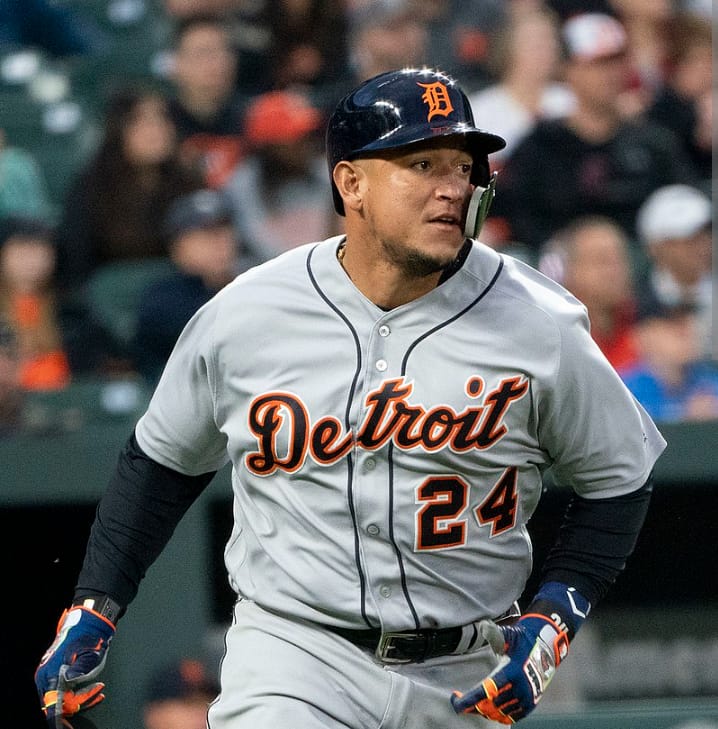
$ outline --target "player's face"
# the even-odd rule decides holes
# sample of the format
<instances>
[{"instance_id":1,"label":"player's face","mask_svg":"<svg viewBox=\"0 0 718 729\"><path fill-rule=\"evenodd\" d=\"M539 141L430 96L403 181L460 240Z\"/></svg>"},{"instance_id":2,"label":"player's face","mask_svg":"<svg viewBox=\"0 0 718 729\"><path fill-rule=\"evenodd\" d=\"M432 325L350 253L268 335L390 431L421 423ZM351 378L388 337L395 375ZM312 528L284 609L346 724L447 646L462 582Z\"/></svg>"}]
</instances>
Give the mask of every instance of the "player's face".
<instances>
[{"instance_id":1,"label":"player's face","mask_svg":"<svg viewBox=\"0 0 718 729\"><path fill-rule=\"evenodd\" d=\"M468 202L474 188L470 181L472 158L461 139L450 138L413 146L377 157L356 161L364 174L362 190L363 246L377 256L411 276L428 275L442 269L455 258L464 241L463 229Z\"/></svg>"}]
</instances>

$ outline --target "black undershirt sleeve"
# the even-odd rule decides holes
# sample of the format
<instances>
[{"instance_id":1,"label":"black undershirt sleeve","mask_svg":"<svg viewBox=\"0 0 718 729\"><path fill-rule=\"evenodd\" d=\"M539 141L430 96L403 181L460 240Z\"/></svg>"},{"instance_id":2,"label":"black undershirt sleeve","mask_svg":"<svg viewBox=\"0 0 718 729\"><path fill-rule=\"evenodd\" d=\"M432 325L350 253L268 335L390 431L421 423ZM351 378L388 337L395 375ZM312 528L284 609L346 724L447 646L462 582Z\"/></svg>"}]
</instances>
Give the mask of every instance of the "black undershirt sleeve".
<instances>
[{"instance_id":1,"label":"black undershirt sleeve","mask_svg":"<svg viewBox=\"0 0 718 729\"><path fill-rule=\"evenodd\" d=\"M124 608L135 598L140 583L147 570L163 550L186 511L211 481L216 472L207 473L197 476L188 476L159 464L142 451L133 433L120 453L115 471L98 506L90 534L84 560L75 589L75 600L91 595L107 594Z\"/></svg>"},{"instance_id":2,"label":"black undershirt sleeve","mask_svg":"<svg viewBox=\"0 0 718 729\"><path fill-rule=\"evenodd\" d=\"M603 499L587 499L575 494L570 500L556 541L543 565L541 582L555 581L564 583L574 587L595 606L607 592L625 566L627 559L633 551L647 514L653 486L652 473L643 486L629 494Z\"/></svg>"}]
</instances>

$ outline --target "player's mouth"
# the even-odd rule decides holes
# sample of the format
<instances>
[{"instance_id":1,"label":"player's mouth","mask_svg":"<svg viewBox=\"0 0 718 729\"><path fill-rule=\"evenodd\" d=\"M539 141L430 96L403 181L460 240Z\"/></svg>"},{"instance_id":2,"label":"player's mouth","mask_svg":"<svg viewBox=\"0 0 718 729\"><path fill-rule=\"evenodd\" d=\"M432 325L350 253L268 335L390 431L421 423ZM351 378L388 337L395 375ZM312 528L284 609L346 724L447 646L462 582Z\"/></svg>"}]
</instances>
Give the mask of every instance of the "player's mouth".
<instances>
[{"instance_id":1,"label":"player's mouth","mask_svg":"<svg viewBox=\"0 0 718 729\"><path fill-rule=\"evenodd\" d=\"M460 217L449 214L431 217L428 222L433 225L440 226L449 229L463 226Z\"/></svg>"}]
</instances>

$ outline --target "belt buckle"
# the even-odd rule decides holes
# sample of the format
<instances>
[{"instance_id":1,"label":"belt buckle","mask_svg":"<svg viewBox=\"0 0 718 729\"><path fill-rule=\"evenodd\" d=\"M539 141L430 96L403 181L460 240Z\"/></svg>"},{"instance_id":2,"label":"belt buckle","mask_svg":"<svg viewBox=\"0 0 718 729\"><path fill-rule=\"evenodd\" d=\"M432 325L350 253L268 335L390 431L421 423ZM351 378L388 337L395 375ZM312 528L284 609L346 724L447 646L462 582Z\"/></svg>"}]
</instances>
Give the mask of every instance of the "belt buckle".
<instances>
[{"instance_id":1,"label":"belt buckle","mask_svg":"<svg viewBox=\"0 0 718 729\"><path fill-rule=\"evenodd\" d=\"M397 638L418 638L421 634L417 632L389 632L382 633L375 651L375 655L381 662L389 664L403 664L412 662L412 658L397 658L389 655L390 651L395 648L393 641Z\"/></svg>"}]
</instances>

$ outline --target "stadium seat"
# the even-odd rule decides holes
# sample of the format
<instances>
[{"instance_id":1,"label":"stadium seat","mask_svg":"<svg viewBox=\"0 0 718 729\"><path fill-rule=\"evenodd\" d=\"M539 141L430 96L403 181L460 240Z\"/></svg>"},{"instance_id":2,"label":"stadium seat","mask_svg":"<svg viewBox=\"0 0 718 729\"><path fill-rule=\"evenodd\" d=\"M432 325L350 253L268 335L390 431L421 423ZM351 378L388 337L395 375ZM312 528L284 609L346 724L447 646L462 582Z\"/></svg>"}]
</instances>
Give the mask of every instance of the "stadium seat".
<instances>
[{"instance_id":1,"label":"stadium seat","mask_svg":"<svg viewBox=\"0 0 718 729\"><path fill-rule=\"evenodd\" d=\"M148 260L120 262L104 265L91 276L86 287L86 303L98 322L115 340L122 348L129 348L133 340L137 321L137 306L140 296L149 284L165 276L173 269L169 259L157 258Z\"/></svg>"},{"instance_id":2,"label":"stadium seat","mask_svg":"<svg viewBox=\"0 0 718 729\"><path fill-rule=\"evenodd\" d=\"M65 389L46 391L28 391L25 398L26 418L30 431L37 433L70 432L85 428L93 423L114 421L118 422L132 422L141 414L149 401L150 393L147 385L140 378L129 376L115 379L87 378L75 378Z\"/></svg>"}]
</instances>

